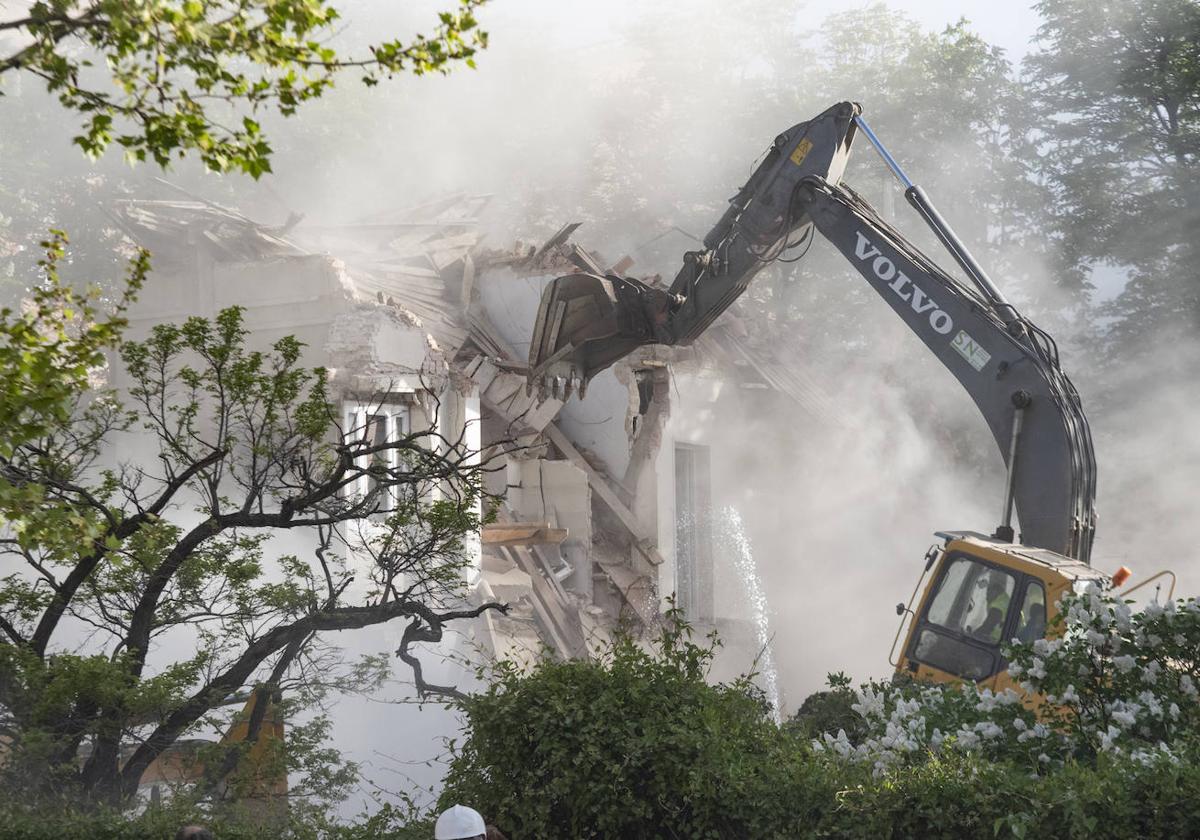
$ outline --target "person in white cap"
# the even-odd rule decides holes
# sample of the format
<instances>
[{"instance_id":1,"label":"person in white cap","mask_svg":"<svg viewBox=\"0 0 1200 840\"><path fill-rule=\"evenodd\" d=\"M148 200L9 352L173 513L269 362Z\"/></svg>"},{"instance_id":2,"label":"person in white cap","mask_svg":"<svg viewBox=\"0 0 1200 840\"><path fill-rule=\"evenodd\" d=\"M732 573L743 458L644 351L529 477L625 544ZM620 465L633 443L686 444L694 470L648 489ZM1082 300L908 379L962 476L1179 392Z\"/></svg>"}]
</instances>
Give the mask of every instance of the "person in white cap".
<instances>
[{"instance_id":1,"label":"person in white cap","mask_svg":"<svg viewBox=\"0 0 1200 840\"><path fill-rule=\"evenodd\" d=\"M487 829L481 814L473 809L462 805L455 805L441 813L436 822L434 834L435 840L485 840Z\"/></svg>"}]
</instances>

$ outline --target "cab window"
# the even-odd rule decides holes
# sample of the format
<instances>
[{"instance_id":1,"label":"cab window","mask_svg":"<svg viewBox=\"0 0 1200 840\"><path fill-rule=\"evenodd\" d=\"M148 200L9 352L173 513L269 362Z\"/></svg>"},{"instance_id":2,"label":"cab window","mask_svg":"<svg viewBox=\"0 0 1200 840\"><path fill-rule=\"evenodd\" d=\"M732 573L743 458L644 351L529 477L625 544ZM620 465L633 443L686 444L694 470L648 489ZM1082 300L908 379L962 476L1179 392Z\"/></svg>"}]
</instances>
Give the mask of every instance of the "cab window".
<instances>
[{"instance_id":1,"label":"cab window","mask_svg":"<svg viewBox=\"0 0 1200 840\"><path fill-rule=\"evenodd\" d=\"M1035 580L1029 580L1026 585L1018 621L1016 636L1018 640L1024 643L1030 643L1045 636L1047 614L1045 589L1041 583Z\"/></svg>"},{"instance_id":2,"label":"cab window","mask_svg":"<svg viewBox=\"0 0 1200 840\"><path fill-rule=\"evenodd\" d=\"M963 556L950 558L937 583L937 588L922 620L910 656L915 660L968 679L979 680L994 674L1000 667L999 645L1006 625L1017 584L1017 577L1009 572Z\"/></svg>"},{"instance_id":3,"label":"cab window","mask_svg":"<svg viewBox=\"0 0 1200 840\"><path fill-rule=\"evenodd\" d=\"M1016 582L1013 574L963 557L953 560L942 579L927 618L929 622L985 642L999 643Z\"/></svg>"}]
</instances>

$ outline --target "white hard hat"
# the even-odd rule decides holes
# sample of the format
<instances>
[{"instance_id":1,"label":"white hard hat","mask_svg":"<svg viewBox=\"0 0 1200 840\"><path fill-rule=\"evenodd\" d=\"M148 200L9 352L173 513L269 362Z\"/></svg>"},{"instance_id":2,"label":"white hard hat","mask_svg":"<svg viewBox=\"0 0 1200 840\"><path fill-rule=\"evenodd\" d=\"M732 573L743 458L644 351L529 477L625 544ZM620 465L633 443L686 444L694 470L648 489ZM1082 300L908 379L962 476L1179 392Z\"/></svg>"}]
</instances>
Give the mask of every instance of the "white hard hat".
<instances>
[{"instance_id":1,"label":"white hard hat","mask_svg":"<svg viewBox=\"0 0 1200 840\"><path fill-rule=\"evenodd\" d=\"M486 827L482 816L472 808L460 805L455 805L442 813L436 821L434 836L435 840L462 840L466 838L474 838L486 834Z\"/></svg>"}]
</instances>

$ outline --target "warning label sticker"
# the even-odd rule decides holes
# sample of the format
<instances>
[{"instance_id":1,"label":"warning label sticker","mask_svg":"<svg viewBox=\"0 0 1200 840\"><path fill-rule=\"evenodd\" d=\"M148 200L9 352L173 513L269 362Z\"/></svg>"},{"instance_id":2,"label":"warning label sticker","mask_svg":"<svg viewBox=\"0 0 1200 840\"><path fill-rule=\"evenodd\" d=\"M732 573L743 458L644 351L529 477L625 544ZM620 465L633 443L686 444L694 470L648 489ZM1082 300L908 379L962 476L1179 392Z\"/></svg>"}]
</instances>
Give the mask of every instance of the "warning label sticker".
<instances>
[{"instance_id":1,"label":"warning label sticker","mask_svg":"<svg viewBox=\"0 0 1200 840\"><path fill-rule=\"evenodd\" d=\"M807 138L803 138L790 155L790 159L794 164L799 165L803 162L807 155L812 149L814 144Z\"/></svg>"}]
</instances>

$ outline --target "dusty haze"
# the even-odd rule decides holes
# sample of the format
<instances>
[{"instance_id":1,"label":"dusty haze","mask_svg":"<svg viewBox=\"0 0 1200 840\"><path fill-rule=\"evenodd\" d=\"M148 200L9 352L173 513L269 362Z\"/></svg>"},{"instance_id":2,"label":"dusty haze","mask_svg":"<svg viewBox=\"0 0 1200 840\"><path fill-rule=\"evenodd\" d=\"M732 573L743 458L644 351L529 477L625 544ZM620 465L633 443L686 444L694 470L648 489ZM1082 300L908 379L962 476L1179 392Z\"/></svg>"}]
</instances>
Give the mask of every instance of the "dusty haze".
<instances>
[{"instance_id":1,"label":"dusty haze","mask_svg":"<svg viewBox=\"0 0 1200 840\"><path fill-rule=\"evenodd\" d=\"M740 2L667 4L498 0L481 15L493 39L477 70L446 78L402 79L368 92L349 82L290 122L269 122L278 152L274 174L259 184L184 170L175 177L266 222L282 221L294 209L316 222L344 221L452 191L495 193L490 244L543 239L568 220L585 222L575 239L606 255L635 254L634 272L673 274L686 239L667 239L656 249L644 243L675 225L702 237L775 134L845 96L862 101L869 117L879 78L841 78L836 86L813 88L805 63L828 53L819 35L826 15L858 7L851 3L811 4L781 18L775 4ZM816 421L800 409L728 432L732 441L751 436L761 442L761 458L746 458L740 502L769 598L781 684L792 709L833 670L861 678L886 676L897 602L908 600L935 529L994 529L1002 495L1002 461L974 408L954 381L871 293L841 273L809 270L796 289L765 273L758 282L778 290L763 306L784 298L805 309L803 324L850 318L833 338L795 342L798 361L823 380L837 405L837 422ZM1194 373L1200 346L1175 340L1134 367L1105 370L1075 337L1078 325L1052 292L1052 280L1027 263L1017 299L1028 302L1025 314L1054 331L1093 425L1100 473L1100 522L1094 564L1109 571L1125 563L1141 574L1165 566L1180 572L1183 594L1200 590L1200 560L1186 537L1199 494L1200 427L1192 417L1200 398ZM925 29L939 29L959 13L978 16L982 36L1018 53L1037 25L1033 12L996 3L895 2ZM437 4L406 4L403 19L384 13L382 4L346 3L348 41L425 18ZM877 200L885 193L880 168L863 142L852 159L846 179ZM728 108L765 82L790 94L748 109L751 119L731 122ZM968 208L943 186L932 196L964 230L989 223L962 217ZM338 727L347 744L369 744L378 734L347 718ZM903 162L913 156L894 118L884 139ZM1129 382L1103 403L1089 398L1089 383ZM832 250L817 242L808 258L816 270L833 265ZM916 233L919 220L896 199L900 227ZM938 171L918 167L909 172L918 183L939 179ZM1118 267L1106 273L1106 291L1121 283ZM409 757L423 761L429 747L409 745ZM422 768L412 774L426 784L437 774ZM802 329L781 323L782 305L773 329Z\"/></svg>"},{"instance_id":2,"label":"dusty haze","mask_svg":"<svg viewBox=\"0 0 1200 840\"><path fill-rule=\"evenodd\" d=\"M635 254L635 272L673 274L687 239L666 237L666 247L639 247L674 225L703 236L774 134L842 97L856 98L872 115L872 93L884 79L845 77L817 90L799 70L830 52L820 33L859 4L807 4L792 17L762 3L594 3L504 2L486 10L492 44L473 73L394 84L379 97L348 87L275 134L281 149L270 188L290 206L340 219L450 190L494 192L493 244L545 237L565 221L585 221L577 240L608 255ZM992 529L998 520L1002 488L1001 458L969 401L953 380L862 286L847 288L847 276L801 271L806 322L843 315L852 297L859 301L839 347L799 360L827 382L841 414L838 424L815 423L798 408L791 418L764 418L761 429L730 429L731 437L760 436L763 463L747 463L742 507L770 595L782 683L793 703L820 685L827 670L845 670L857 677L882 676L896 620L892 606L908 598L934 529ZM1184 538L1200 460L1200 434L1189 419L1198 397L1187 361L1196 348L1174 345L1157 356L1172 368L1107 370L1075 340L1078 327L1035 257L1012 249L1004 259L1022 265L1022 282L1008 287L1030 317L1054 331L1090 414L1100 466L1100 527L1094 563L1109 570L1125 562L1140 573L1170 565L1195 590L1200 569ZM977 31L1016 59L1037 26L1033 11L982 3L895 3L925 30L940 30L956 11L983 21ZM881 169L866 143L859 143L846 178L878 202L882 197ZM790 93L751 111L751 121L730 122L726 106L757 91L763 80ZM990 222L972 218L962 195L942 184L933 197L965 233ZM1129 400L1090 401L1088 385L1102 376L1122 376L1137 384ZM920 158L892 117L885 139L902 162ZM925 243L919 222L897 193L893 197L901 226ZM819 241L807 261L819 268L833 264L832 250ZM379 20L367 6L356 6L350 16L356 29ZM1100 292L1108 295L1121 284L1119 267L1103 273ZM250 188L265 212L284 212L279 200ZM918 166L908 173L927 185L941 173ZM317 151L332 153L315 172L307 163ZM343 115L336 125L323 123L322 110ZM787 483L771 465L787 460ZM775 283L765 272L755 284Z\"/></svg>"}]
</instances>

